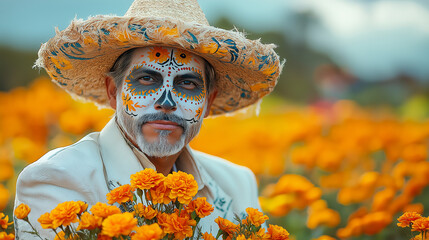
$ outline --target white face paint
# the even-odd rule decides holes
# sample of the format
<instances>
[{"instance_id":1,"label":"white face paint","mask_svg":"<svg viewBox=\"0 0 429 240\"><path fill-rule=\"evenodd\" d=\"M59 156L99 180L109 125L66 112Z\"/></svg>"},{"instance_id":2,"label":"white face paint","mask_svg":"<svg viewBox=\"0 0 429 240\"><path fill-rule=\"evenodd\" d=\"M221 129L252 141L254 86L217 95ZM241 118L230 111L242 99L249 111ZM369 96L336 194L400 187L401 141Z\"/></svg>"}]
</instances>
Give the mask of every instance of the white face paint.
<instances>
[{"instance_id":1,"label":"white face paint","mask_svg":"<svg viewBox=\"0 0 429 240\"><path fill-rule=\"evenodd\" d=\"M118 96L121 101L117 101L117 115L119 124L145 154L150 156L159 157L172 155L180 151L199 131L206 108L206 83L204 69L204 60L200 57L180 49L164 47L149 47L138 49L134 51L129 70L126 74Z\"/></svg>"}]
</instances>

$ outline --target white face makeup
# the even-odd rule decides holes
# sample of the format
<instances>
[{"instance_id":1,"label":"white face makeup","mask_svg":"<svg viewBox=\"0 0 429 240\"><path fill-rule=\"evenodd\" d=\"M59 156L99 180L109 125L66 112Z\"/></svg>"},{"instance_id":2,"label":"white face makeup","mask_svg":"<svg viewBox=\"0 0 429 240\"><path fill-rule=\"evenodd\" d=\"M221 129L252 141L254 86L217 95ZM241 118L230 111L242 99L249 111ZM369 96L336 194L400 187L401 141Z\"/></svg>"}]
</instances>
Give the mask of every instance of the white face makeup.
<instances>
[{"instance_id":1,"label":"white face makeup","mask_svg":"<svg viewBox=\"0 0 429 240\"><path fill-rule=\"evenodd\" d=\"M117 115L119 124L146 155L157 157L170 156L181 150L199 131L206 108L206 83L204 69L204 60L198 56L180 49L164 47L147 47L136 49L133 53L129 69L126 73L121 88L118 92L117 100Z\"/></svg>"}]
</instances>

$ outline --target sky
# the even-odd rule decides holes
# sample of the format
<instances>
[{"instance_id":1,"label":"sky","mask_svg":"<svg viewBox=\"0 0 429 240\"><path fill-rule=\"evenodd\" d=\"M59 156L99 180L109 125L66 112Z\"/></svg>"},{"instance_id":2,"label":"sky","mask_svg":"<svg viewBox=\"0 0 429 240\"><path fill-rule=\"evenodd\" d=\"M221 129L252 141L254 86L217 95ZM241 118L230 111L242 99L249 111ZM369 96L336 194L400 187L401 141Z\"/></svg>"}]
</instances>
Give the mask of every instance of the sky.
<instances>
[{"instance_id":1,"label":"sky","mask_svg":"<svg viewBox=\"0 0 429 240\"><path fill-rule=\"evenodd\" d=\"M221 17L226 16L235 24L249 31L260 32L268 30L275 30L283 32L287 36L305 36L304 41L317 50L328 53L337 63L346 68L362 79L373 80L391 78L400 73L407 73L421 80L429 80L429 4L428 0L288 0L199 0L199 4L205 13L209 22L214 22ZM54 28L64 29L74 17L86 19L90 15L106 14L123 15L133 0L75 0L71 1L61 0L0 0L0 42L16 48L31 49L36 49L55 34ZM315 20L305 32L297 26L293 16L309 12Z\"/></svg>"}]
</instances>

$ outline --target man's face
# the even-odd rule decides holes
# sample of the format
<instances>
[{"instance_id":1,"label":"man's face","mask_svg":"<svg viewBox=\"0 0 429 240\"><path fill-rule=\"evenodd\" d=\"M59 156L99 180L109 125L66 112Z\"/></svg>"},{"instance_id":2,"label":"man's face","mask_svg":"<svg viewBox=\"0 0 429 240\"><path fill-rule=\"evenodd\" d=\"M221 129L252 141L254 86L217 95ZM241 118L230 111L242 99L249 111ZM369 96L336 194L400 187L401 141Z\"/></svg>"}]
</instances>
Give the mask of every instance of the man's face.
<instances>
[{"instance_id":1,"label":"man's face","mask_svg":"<svg viewBox=\"0 0 429 240\"><path fill-rule=\"evenodd\" d=\"M207 89L204 68L205 61L198 56L179 49L166 47L147 47L134 50L130 65L125 75L122 85L118 91L116 106L118 122L127 134L145 154L155 157L169 156L178 152L198 134L206 110L207 112L206 89Z\"/></svg>"}]
</instances>

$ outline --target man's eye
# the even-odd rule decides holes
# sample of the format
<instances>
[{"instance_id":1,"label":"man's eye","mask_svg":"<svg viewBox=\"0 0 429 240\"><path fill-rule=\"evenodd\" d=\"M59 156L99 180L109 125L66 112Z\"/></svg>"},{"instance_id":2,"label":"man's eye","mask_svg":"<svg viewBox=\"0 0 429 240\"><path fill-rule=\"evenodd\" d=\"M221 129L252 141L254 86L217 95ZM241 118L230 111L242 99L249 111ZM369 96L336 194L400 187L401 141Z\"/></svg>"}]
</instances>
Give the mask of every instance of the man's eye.
<instances>
[{"instance_id":1,"label":"man's eye","mask_svg":"<svg viewBox=\"0 0 429 240\"><path fill-rule=\"evenodd\" d=\"M198 85L192 81L186 80L184 80L180 82L179 81L178 86L179 86L188 90L192 90L198 87Z\"/></svg>"},{"instance_id":2,"label":"man's eye","mask_svg":"<svg viewBox=\"0 0 429 240\"><path fill-rule=\"evenodd\" d=\"M138 78L138 79L141 84L148 85L153 84L155 81L155 79L149 76L145 76Z\"/></svg>"}]
</instances>

